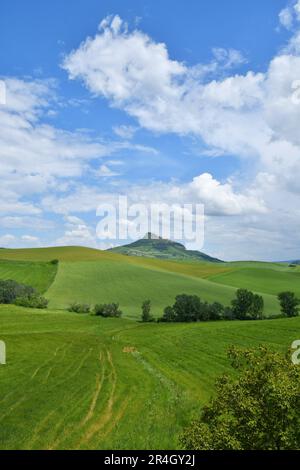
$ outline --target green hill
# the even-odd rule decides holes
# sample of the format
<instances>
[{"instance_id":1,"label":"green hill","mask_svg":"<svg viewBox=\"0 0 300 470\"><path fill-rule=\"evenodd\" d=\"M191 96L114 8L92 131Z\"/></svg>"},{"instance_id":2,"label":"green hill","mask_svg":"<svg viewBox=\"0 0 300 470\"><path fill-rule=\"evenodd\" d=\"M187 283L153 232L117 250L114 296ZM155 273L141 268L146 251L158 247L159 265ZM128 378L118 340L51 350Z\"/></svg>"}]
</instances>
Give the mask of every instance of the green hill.
<instances>
[{"instance_id":1,"label":"green hill","mask_svg":"<svg viewBox=\"0 0 300 470\"><path fill-rule=\"evenodd\" d=\"M211 302L217 301L229 306L237 287L246 287L264 295L266 315L279 313L279 306L276 296L279 291L285 290L288 282L296 290L298 286L297 268L289 268L285 265L268 263L216 263L191 260L175 260L127 256L117 253L80 247L53 247L36 249L0 250L0 278L11 278L38 288L49 298L51 308L65 309L74 301L93 304L105 302L119 302L126 316L132 318L139 318L141 304L146 299L151 299L155 316L160 316L164 308L173 302L176 295L182 293L197 294L204 300ZM58 271L53 272L53 267L49 261L53 259L59 259Z\"/></svg>"},{"instance_id":2,"label":"green hill","mask_svg":"<svg viewBox=\"0 0 300 470\"><path fill-rule=\"evenodd\" d=\"M278 270L271 266L266 266L263 268L259 268L254 265L253 267L243 267L239 269L213 275L209 279L214 282L224 285L229 285L238 288L247 288L251 290L259 290L275 296L280 292L287 291L294 291L300 298L300 270L294 270L293 268Z\"/></svg>"},{"instance_id":3,"label":"green hill","mask_svg":"<svg viewBox=\"0 0 300 470\"><path fill-rule=\"evenodd\" d=\"M156 258L165 259L188 260L195 260L200 261L221 263L222 261L198 251L188 250L180 243L158 237L156 237L149 232L144 238L130 244L110 249L110 251L131 256L135 256Z\"/></svg>"},{"instance_id":4,"label":"green hill","mask_svg":"<svg viewBox=\"0 0 300 470\"><path fill-rule=\"evenodd\" d=\"M156 267L147 264L143 265L129 262L127 256L117 260L113 259L101 261L60 262L57 275L47 294L51 308L65 308L74 301L93 304L111 302L118 302L127 317L136 318L140 315L141 304L146 299L151 299L155 316L161 316L164 307L173 303L176 296L181 293L195 294L210 302L218 301L228 306L235 295L236 288L230 286L222 285L212 282L208 279L178 272L171 272L164 269L164 261L160 261L160 266ZM279 307L275 296L263 294L265 301L265 310L267 314L279 313ZM186 268L183 263L177 267Z\"/></svg>"}]
</instances>

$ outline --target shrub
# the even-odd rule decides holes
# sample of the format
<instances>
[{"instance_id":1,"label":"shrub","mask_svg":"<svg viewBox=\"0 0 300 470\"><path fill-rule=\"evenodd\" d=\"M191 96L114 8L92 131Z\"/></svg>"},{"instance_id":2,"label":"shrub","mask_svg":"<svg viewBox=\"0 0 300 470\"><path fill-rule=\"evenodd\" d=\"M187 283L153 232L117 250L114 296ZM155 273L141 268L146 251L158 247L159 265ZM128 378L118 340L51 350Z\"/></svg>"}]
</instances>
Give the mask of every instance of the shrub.
<instances>
[{"instance_id":1,"label":"shrub","mask_svg":"<svg viewBox=\"0 0 300 470\"><path fill-rule=\"evenodd\" d=\"M27 297L33 295L38 295L36 290L32 287L17 283L16 281L10 280L2 281L1 279L0 284L0 304L11 304L15 303L16 299L20 297Z\"/></svg>"},{"instance_id":2,"label":"shrub","mask_svg":"<svg viewBox=\"0 0 300 470\"><path fill-rule=\"evenodd\" d=\"M122 316L122 312L119 308L119 304L115 303L114 303L109 304L95 305L94 310L94 314L97 316L118 318Z\"/></svg>"},{"instance_id":3,"label":"shrub","mask_svg":"<svg viewBox=\"0 0 300 470\"><path fill-rule=\"evenodd\" d=\"M290 355L285 356L262 347L257 350L253 349L244 351L233 348L229 353L232 367L240 374L234 377L222 376L216 381L216 392L210 403L203 408L199 419L195 420L184 432L181 438L181 443L184 448L190 450L292 450L300 448L300 434L299 430L300 414L300 368L292 363Z\"/></svg>"},{"instance_id":4,"label":"shrub","mask_svg":"<svg viewBox=\"0 0 300 470\"><path fill-rule=\"evenodd\" d=\"M73 303L69 306L68 310L69 312L80 313L85 314L90 312L90 305L87 304Z\"/></svg>"},{"instance_id":5,"label":"shrub","mask_svg":"<svg viewBox=\"0 0 300 470\"><path fill-rule=\"evenodd\" d=\"M21 306L23 307L41 309L46 309L48 306L48 300L42 296L38 294L33 294L25 296L19 297L15 300L15 305Z\"/></svg>"},{"instance_id":6,"label":"shrub","mask_svg":"<svg viewBox=\"0 0 300 470\"><path fill-rule=\"evenodd\" d=\"M193 322L199 320L201 315L203 317L205 309L201 304L200 298L198 296L194 296L183 294L177 296L173 305L173 309L175 313L176 321L181 322Z\"/></svg>"},{"instance_id":7,"label":"shrub","mask_svg":"<svg viewBox=\"0 0 300 470\"><path fill-rule=\"evenodd\" d=\"M50 263L53 265L58 265L59 264L59 260L57 259L53 259L53 261L52 259Z\"/></svg>"}]
</instances>

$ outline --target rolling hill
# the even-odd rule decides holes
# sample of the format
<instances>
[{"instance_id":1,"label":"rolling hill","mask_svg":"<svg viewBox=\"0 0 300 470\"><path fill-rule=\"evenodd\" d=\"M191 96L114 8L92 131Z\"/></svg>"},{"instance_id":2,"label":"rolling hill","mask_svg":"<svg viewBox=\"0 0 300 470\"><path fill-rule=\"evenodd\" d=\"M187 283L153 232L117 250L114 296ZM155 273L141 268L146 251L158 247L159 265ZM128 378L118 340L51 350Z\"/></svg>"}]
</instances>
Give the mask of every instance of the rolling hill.
<instances>
[{"instance_id":1,"label":"rolling hill","mask_svg":"<svg viewBox=\"0 0 300 470\"><path fill-rule=\"evenodd\" d=\"M204 253L198 251L188 250L180 243L158 237L150 233L147 233L144 238L127 245L111 248L110 251L127 255L165 259L188 260L194 260L207 262L222 263L222 261L216 258L211 257Z\"/></svg>"},{"instance_id":2,"label":"rolling hill","mask_svg":"<svg viewBox=\"0 0 300 470\"><path fill-rule=\"evenodd\" d=\"M50 301L50 308L65 309L74 301L93 304L107 302L118 302L128 318L139 318L141 303L147 299L151 299L155 316L160 316L164 308L173 302L176 295L182 293L195 294L210 302L217 301L229 306L237 288L245 287L263 295L265 303L265 314L279 314L279 305L276 297L279 291L289 288L298 293L300 268L291 268L287 265L276 263L240 262L234 263L218 263L188 260L148 258L124 255L110 251L103 251L81 247L53 247L49 248L10 250L0 250L0 279L10 278L38 287ZM59 259L57 272L52 271L50 260Z\"/></svg>"}]
</instances>

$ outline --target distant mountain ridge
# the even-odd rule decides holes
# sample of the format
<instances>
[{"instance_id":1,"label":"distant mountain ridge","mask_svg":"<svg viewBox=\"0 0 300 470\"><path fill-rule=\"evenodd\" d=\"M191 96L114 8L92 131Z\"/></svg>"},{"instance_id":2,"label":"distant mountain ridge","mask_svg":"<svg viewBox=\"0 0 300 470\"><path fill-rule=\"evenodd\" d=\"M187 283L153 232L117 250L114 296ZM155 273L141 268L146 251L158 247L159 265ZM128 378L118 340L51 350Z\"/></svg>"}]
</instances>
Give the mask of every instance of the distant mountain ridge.
<instances>
[{"instance_id":1,"label":"distant mountain ridge","mask_svg":"<svg viewBox=\"0 0 300 470\"><path fill-rule=\"evenodd\" d=\"M112 248L109 251L126 255L131 256L147 257L164 259L185 260L194 260L217 263L221 263L224 261L212 257L202 252L194 250L187 250L183 244L159 237L148 232L145 237L130 244Z\"/></svg>"},{"instance_id":2,"label":"distant mountain ridge","mask_svg":"<svg viewBox=\"0 0 300 470\"><path fill-rule=\"evenodd\" d=\"M296 265L300 265L300 260L288 260L290 261L285 261L282 263L287 263Z\"/></svg>"}]
</instances>

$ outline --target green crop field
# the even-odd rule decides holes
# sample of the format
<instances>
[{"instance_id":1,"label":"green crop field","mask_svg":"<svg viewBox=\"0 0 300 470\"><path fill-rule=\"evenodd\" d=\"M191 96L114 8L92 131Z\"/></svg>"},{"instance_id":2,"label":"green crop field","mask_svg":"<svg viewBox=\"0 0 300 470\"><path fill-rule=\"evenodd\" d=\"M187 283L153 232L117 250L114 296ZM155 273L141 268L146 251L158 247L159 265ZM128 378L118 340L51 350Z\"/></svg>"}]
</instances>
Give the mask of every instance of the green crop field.
<instances>
[{"instance_id":1,"label":"green crop field","mask_svg":"<svg viewBox=\"0 0 300 470\"><path fill-rule=\"evenodd\" d=\"M264 296L266 315L279 313L279 305L275 294L287 288L291 279L295 282L295 289L300 272L284 265L268 263L213 263L190 261L175 261L126 256L110 252L80 247L55 247L51 248L8 250L0 250L0 263L11 267L10 277L21 282L41 283L52 308L65 309L73 302L82 302L92 304L110 302L118 302L128 318L137 318L140 314L140 308L143 300L151 299L155 316L160 316L167 305L172 304L176 295L183 293L199 295L202 299L211 302L217 301L229 306L237 287L247 287ZM53 269L49 262L54 259L60 260L57 273L46 273L46 269ZM39 275L38 270L45 269L44 275ZM18 266L24 267L19 270Z\"/></svg>"},{"instance_id":2,"label":"green crop field","mask_svg":"<svg viewBox=\"0 0 300 470\"><path fill-rule=\"evenodd\" d=\"M125 256L117 253L74 247L26 250L0 250L0 279L12 279L35 287L50 300L49 310L43 311L24 309L13 306L0 306L0 340L5 341L7 348L7 364L0 367L0 449L178 449L178 437L183 428L199 411L212 395L216 377L225 372L232 373L225 353L230 345L249 346L268 344L275 349L288 350L292 342L300 337L300 318L244 322L224 322L189 324L144 324L139 322L142 302L149 298L152 302L154 316L161 316L164 306L173 303L175 296L182 293L197 294L204 300L229 305L238 287L245 287L264 295L266 314L279 314L279 306L276 296L279 291L292 290L300 296L299 283L300 270L284 264L247 262L243 263L215 263L171 260ZM123 319L103 319L89 315L79 315L66 312L66 308L74 301L89 303L119 302L124 314ZM59 259L59 265L50 264L53 259Z\"/></svg>"},{"instance_id":3,"label":"green crop field","mask_svg":"<svg viewBox=\"0 0 300 470\"><path fill-rule=\"evenodd\" d=\"M228 272L210 276L209 280L225 285L230 285L239 288L247 288L251 290L264 292L270 294L276 295L280 292L285 291L293 291L300 297L300 270L292 268L278 269L266 266L264 267L250 267L240 268Z\"/></svg>"},{"instance_id":4,"label":"green crop field","mask_svg":"<svg viewBox=\"0 0 300 470\"><path fill-rule=\"evenodd\" d=\"M104 302L118 302L126 315L131 318L140 315L140 309L142 302L146 299L151 299L155 316L161 316L164 308L173 302L178 293L196 294L208 302L218 301L228 305L235 294L235 288L217 284L205 279L189 276L185 274L164 271L151 265L128 263L126 256L123 261L107 260L99 262L89 262L85 261L72 263L64 262L60 263L56 279L48 291L47 296L50 300L50 308L66 308L73 301L92 304ZM279 309L275 296L264 294L266 314L276 313Z\"/></svg>"},{"instance_id":5,"label":"green crop field","mask_svg":"<svg viewBox=\"0 0 300 470\"><path fill-rule=\"evenodd\" d=\"M11 279L21 283L29 285L37 289L41 293L46 292L54 280L57 270L57 266L48 262L10 261L0 259L0 280L9 280Z\"/></svg>"},{"instance_id":6,"label":"green crop field","mask_svg":"<svg viewBox=\"0 0 300 470\"><path fill-rule=\"evenodd\" d=\"M183 428L212 394L215 377L224 372L230 372L226 351L229 345L256 346L262 343L283 351L288 349L293 341L300 336L300 318L252 322L227 322L192 324L143 324L124 319L114 320L54 311L40 312L9 306L0 306L0 337L7 344L7 366L0 366L0 449L167 449L178 448L178 436Z\"/></svg>"}]
</instances>

